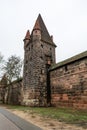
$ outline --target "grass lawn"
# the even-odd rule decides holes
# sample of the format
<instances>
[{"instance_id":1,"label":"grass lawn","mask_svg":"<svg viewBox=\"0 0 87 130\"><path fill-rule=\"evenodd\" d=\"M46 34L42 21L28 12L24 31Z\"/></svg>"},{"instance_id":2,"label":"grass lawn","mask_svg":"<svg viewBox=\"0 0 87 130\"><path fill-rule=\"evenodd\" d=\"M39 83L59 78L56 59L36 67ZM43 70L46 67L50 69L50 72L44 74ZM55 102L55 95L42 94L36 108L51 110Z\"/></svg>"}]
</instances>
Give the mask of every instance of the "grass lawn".
<instances>
[{"instance_id":1,"label":"grass lawn","mask_svg":"<svg viewBox=\"0 0 87 130\"><path fill-rule=\"evenodd\" d=\"M42 107L29 107L19 106L15 106L7 105L7 108L15 110L23 111L28 113L31 112L37 114L39 114L41 116L51 118L56 119L62 122L77 124L79 123L83 124L81 123L87 123L87 111L85 110L78 110L70 108L61 108L47 107L48 108Z\"/></svg>"}]
</instances>

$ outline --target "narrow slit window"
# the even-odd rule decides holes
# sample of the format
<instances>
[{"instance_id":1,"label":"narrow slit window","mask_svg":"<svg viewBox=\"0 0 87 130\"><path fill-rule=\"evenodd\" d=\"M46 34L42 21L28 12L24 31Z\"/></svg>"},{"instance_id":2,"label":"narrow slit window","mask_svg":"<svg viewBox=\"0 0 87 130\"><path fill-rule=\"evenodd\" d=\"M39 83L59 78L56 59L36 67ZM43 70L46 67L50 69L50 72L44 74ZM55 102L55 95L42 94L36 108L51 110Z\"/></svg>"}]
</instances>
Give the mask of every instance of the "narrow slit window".
<instances>
[{"instance_id":1,"label":"narrow slit window","mask_svg":"<svg viewBox=\"0 0 87 130\"><path fill-rule=\"evenodd\" d=\"M66 64L65 69L65 71L68 71L68 68Z\"/></svg>"}]
</instances>

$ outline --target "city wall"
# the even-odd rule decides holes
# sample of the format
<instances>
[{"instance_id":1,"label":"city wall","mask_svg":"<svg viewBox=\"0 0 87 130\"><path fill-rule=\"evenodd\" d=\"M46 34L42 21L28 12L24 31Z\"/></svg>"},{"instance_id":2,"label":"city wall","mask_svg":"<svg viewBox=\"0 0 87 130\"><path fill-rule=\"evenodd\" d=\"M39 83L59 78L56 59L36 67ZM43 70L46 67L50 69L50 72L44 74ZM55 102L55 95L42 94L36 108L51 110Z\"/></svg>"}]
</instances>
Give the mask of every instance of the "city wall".
<instances>
[{"instance_id":1,"label":"city wall","mask_svg":"<svg viewBox=\"0 0 87 130\"><path fill-rule=\"evenodd\" d=\"M83 109L87 109L87 52L84 53L79 55L64 61L57 64L52 67L51 67L50 71L51 91L51 102L52 106L56 106L57 107L62 106L78 108Z\"/></svg>"}]
</instances>

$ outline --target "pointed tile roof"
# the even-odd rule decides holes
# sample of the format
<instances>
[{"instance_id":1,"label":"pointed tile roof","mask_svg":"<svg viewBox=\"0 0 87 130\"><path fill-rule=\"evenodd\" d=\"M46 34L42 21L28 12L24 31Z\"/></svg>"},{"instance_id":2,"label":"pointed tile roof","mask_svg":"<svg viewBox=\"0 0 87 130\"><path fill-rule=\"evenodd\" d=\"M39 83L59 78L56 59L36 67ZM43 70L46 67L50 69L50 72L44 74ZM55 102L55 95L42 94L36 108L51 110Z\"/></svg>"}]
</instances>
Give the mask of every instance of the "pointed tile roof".
<instances>
[{"instance_id":1,"label":"pointed tile roof","mask_svg":"<svg viewBox=\"0 0 87 130\"><path fill-rule=\"evenodd\" d=\"M34 30L38 29L41 30L39 22L39 20L37 19L33 29Z\"/></svg>"},{"instance_id":2,"label":"pointed tile roof","mask_svg":"<svg viewBox=\"0 0 87 130\"><path fill-rule=\"evenodd\" d=\"M41 40L51 44L55 46L56 46L53 42L53 41L46 27L40 14L39 14L34 26L33 30L36 29L40 29L41 31Z\"/></svg>"},{"instance_id":3,"label":"pointed tile roof","mask_svg":"<svg viewBox=\"0 0 87 130\"><path fill-rule=\"evenodd\" d=\"M25 37L24 40L26 39L30 39L30 31L28 29Z\"/></svg>"}]
</instances>

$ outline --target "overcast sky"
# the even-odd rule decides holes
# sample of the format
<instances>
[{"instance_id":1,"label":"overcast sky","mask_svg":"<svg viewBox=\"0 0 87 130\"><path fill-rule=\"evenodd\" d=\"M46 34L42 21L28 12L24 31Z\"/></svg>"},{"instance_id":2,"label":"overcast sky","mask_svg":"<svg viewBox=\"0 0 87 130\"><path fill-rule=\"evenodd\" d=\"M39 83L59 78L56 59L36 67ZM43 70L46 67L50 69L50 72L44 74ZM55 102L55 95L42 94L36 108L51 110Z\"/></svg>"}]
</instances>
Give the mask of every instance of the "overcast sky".
<instances>
[{"instance_id":1,"label":"overcast sky","mask_svg":"<svg viewBox=\"0 0 87 130\"><path fill-rule=\"evenodd\" d=\"M87 0L0 0L0 51L5 58L6 59L10 56L15 54L23 58L24 53L23 50L23 38L25 37L26 31L29 29L31 32L33 27L39 13L40 13L51 36L52 35L53 35L55 44L57 45L56 52L57 62L58 62L73 56L79 53L87 50Z\"/></svg>"}]
</instances>

